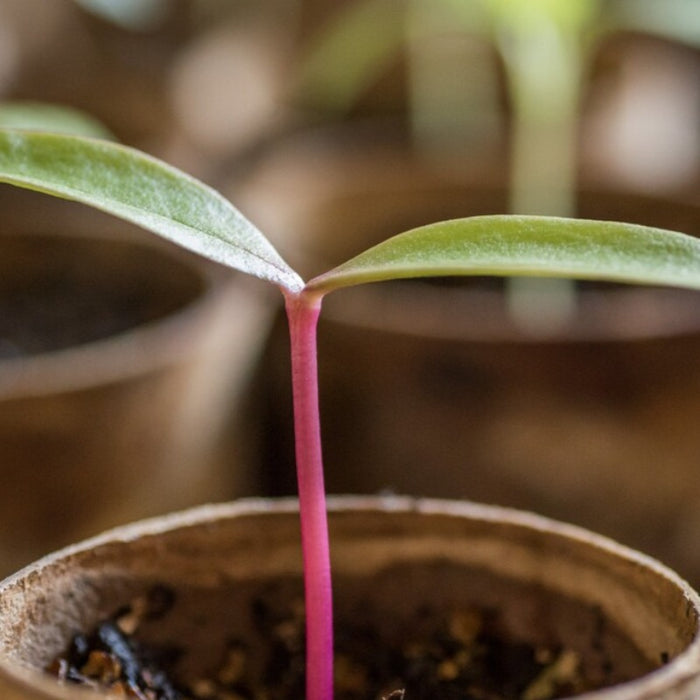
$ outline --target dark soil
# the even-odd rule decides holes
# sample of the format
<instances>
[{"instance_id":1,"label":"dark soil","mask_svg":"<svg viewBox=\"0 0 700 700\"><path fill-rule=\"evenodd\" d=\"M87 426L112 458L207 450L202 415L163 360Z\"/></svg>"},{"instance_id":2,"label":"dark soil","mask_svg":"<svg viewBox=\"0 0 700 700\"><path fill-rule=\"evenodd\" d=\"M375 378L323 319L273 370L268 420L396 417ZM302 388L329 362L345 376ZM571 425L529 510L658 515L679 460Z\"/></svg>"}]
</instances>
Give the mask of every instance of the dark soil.
<instances>
[{"instance_id":1,"label":"dark soil","mask_svg":"<svg viewBox=\"0 0 700 700\"><path fill-rule=\"evenodd\" d=\"M494 632L489 611L455 610L445 617L425 608L416 611L411 619L402 621L400 638L384 639L368 624L350 620L336 621L336 700L552 700L595 689L595 685L584 677L579 657L573 650L540 647L502 638ZM139 626L146 620L151 622L168 614L176 601L173 591L160 587L137 599L86 634L75 635L67 652L48 669L65 682L83 683L108 689L114 696L151 700L298 700L304 696L304 640L303 603L285 605L283 609L264 599L254 601L252 615L259 633L264 635L268 655L257 672L259 659L253 663L249 647L244 639L230 639L218 658L211 660L212 675L204 678L186 678L177 670L187 639L169 648L148 646L139 643Z\"/></svg>"}]
</instances>

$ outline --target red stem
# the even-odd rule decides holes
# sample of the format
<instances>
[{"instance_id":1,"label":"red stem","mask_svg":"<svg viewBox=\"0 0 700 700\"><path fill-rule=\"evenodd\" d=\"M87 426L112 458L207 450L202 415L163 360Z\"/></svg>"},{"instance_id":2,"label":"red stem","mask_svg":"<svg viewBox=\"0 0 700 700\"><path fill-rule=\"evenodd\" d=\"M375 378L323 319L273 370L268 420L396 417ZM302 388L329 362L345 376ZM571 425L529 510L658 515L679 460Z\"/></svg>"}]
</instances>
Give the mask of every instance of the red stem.
<instances>
[{"instance_id":1,"label":"red stem","mask_svg":"<svg viewBox=\"0 0 700 700\"><path fill-rule=\"evenodd\" d=\"M306 700L333 700L333 619L329 544L320 430L316 344L316 328L321 306L321 298L302 293L296 295L286 294L286 307L290 330L296 454L304 572L306 611Z\"/></svg>"}]
</instances>

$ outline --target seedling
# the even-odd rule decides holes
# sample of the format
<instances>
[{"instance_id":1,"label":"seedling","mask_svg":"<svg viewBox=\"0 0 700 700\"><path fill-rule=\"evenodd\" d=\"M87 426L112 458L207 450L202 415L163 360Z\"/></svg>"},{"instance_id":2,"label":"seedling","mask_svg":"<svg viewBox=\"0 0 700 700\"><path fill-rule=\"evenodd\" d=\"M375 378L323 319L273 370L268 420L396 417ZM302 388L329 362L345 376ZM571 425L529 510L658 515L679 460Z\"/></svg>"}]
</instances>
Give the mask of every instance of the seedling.
<instances>
[{"instance_id":1,"label":"seedling","mask_svg":"<svg viewBox=\"0 0 700 700\"><path fill-rule=\"evenodd\" d=\"M326 514L317 387L316 324L325 294L352 285L409 277L469 275L511 275L602 280L700 289L700 240L683 234L623 223L526 216L487 216L439 222L399 234L305 283L285 262L266 239L231 203L212 189L164 163L132 149L97 139L15 130L0 130L0 181L87 204L138 225L210 259L277 285L284 296L290 326L298 487L306 597L307 671L307 700L329 700L333 693L333 641L330 558Z\"/></svg>"}]
</instances>

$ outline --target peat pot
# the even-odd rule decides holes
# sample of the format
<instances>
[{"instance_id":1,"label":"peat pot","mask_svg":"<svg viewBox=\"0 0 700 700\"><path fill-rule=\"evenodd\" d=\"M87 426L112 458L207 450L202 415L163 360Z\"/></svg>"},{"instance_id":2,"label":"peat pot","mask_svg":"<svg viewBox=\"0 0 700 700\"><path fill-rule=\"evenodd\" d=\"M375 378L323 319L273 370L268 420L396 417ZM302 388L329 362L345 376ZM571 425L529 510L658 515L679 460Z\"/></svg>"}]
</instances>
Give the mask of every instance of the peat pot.
<instances>
[{"instance_id":1,"label":"peat pot","mask_svg":"<svg viewBox=\"0 0 700 700\"><path fill-rule=\"evenodd\" d=\"M231 448L230 464L224 465L220 449L224 425L240 398L270 318L270 306L255 286L219 267L207 265L146 233L81 207L33 193L2 190L3 225L0 234L0 376L0 570L6 574L52 550L119 524L219 498L256 492L235 465L236 445Z\"/></svg>"},{"instance_id":2,"label":"peat pot","mask_svg":"<svg viewBox=\"0 0 700 700\"><path fill-rule=\"evenodd\" d=\"M575 311L563 322L545 329L518 324L509 312L501 285L493 279L406 281L361 286L328 294L319 323L319 372L328 491L335 493L370 493L385 490L431 497L465 498L529 510L595 530L662 559L695 584L700 581L700 518L698 514L700 436L695 428L700 412L700 298L696 292L598 284L581 284ZM295 140L263 161L254 176L240 186L236 200L307 276L318 274L390 235L436 220L507 212L507 194L496 162L427 163L391 145L330 136L326 139ZM700 234L700 204L590 186L578 193L578 217L626 221ZM277 472L271 484L271 495L294 492L292 423L284 408L291 401L284 324L280 322L279 337L271 343L264 379L270 383L269 422L284 439L260 440Z\"/></svg>"},{"instance_id":3,"label":"peat pot","mask_svg":"<svg viewBox=\"0 0 700 700\"><path fill-rule=\"evenodd\" d=\"M407 633L406 621L419 611L424 621L452 615L485 614L495 636L504 642L565 649L589 675L606 686L580 696L592 700L692 699L700 694L699 598L678 576L653 560L589 532L526 513L456 501L341 497L330 499L330 524L334 573L337 646L356 626L369 624L389 640ZM67 646L70 638L152 590L167 591L170 605L154 622L144 618L135 632L141 644L175 644L179 651L178 672L196 677L208 674L232 639L253 673L267 653L263 637L277 620L271 612L295 606L302 594L301 567L296 500L249 500L199 508L121 528L49 556L0 584L0 695L6 700L85 700L99 696L62 685L42 672Z\"/></svg>"}]
</instances>

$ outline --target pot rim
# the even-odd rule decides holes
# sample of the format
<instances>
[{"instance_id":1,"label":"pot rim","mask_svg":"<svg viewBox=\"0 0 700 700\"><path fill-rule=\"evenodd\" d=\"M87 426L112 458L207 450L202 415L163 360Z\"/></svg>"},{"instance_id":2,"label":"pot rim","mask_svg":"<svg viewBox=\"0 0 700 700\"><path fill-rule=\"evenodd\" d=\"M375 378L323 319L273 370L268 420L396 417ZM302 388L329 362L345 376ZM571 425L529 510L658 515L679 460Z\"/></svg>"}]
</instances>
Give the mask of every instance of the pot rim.
<instances>
[{"instance_id":1,"label":"pot rim","mask_svg":"<svg viewBox=\"0 0 700 700\"><path fill-rule=\"evenodd\" d=\"M663 690L670 679L674 679L674 690L698 676L695 670L700 663L700 596L675 572L651 557L581 527L560 522L537 514L505 507L462 501L390 495L386 496L366 496L338 495L328 497L328 510L332 513L359 511L373 511L451 516L490 523L504 523L542 533L549 533L581 543L650 570L668 581L681 592L687 603L687 609L695 611L696 629L693 639L683 651L661 667L637 679L615 686L577 696L583 700L634 700L651 692ZM64 559L113 542L128 543L145 536L152 536L203 525L209 522L243 516L298 512L298 499L289 498L246 498L227 503L207 504L162 516L157 516L115 528L50 554L0 582L0 597L4 590L18 584L23 586L22 579L29 578ZM0 655L0 672L12 688L35 688L45 693L44 697L61 700L77 697L95 700L106 696L84 688L66 688L34 669L22 667Z\"/></svg>"},{"instance_id":2,"label":"pot rim","mask_svg":"<svg viewBox=\"0 0 700 700\"><path fill-rule=\"evenodd\" d=\"M347 290L349 296L338 303L332 298L326 302L323 319L324 323L397 337L406 336L453 343L466 342L485 346L505 343L522 347L533 346L567 346L583 343L601 345L677 340L700 336L700 316L695 311L700 294L694 290L636 285L626 285L603 291L599 289L584 289L577 292L580 302L575 318L551 329L540 331L521 326L507 316L502 292L474 289L433 289L426 283L419 288L405 281L394 282L390 293L377 290L380 285L368 285ZM624 309L635 310L650 300L659 302L652 324L644 328L636 324L635 313L627 313ZM621 317L629 319L625 326L605 320L610 310L618 308ZM668 312L680 306L683 313L677 320ZM407 308L413 309L409 320L405 313ZM459 319L472 319L460 324Z\"/></svg>"}]
</instances>

